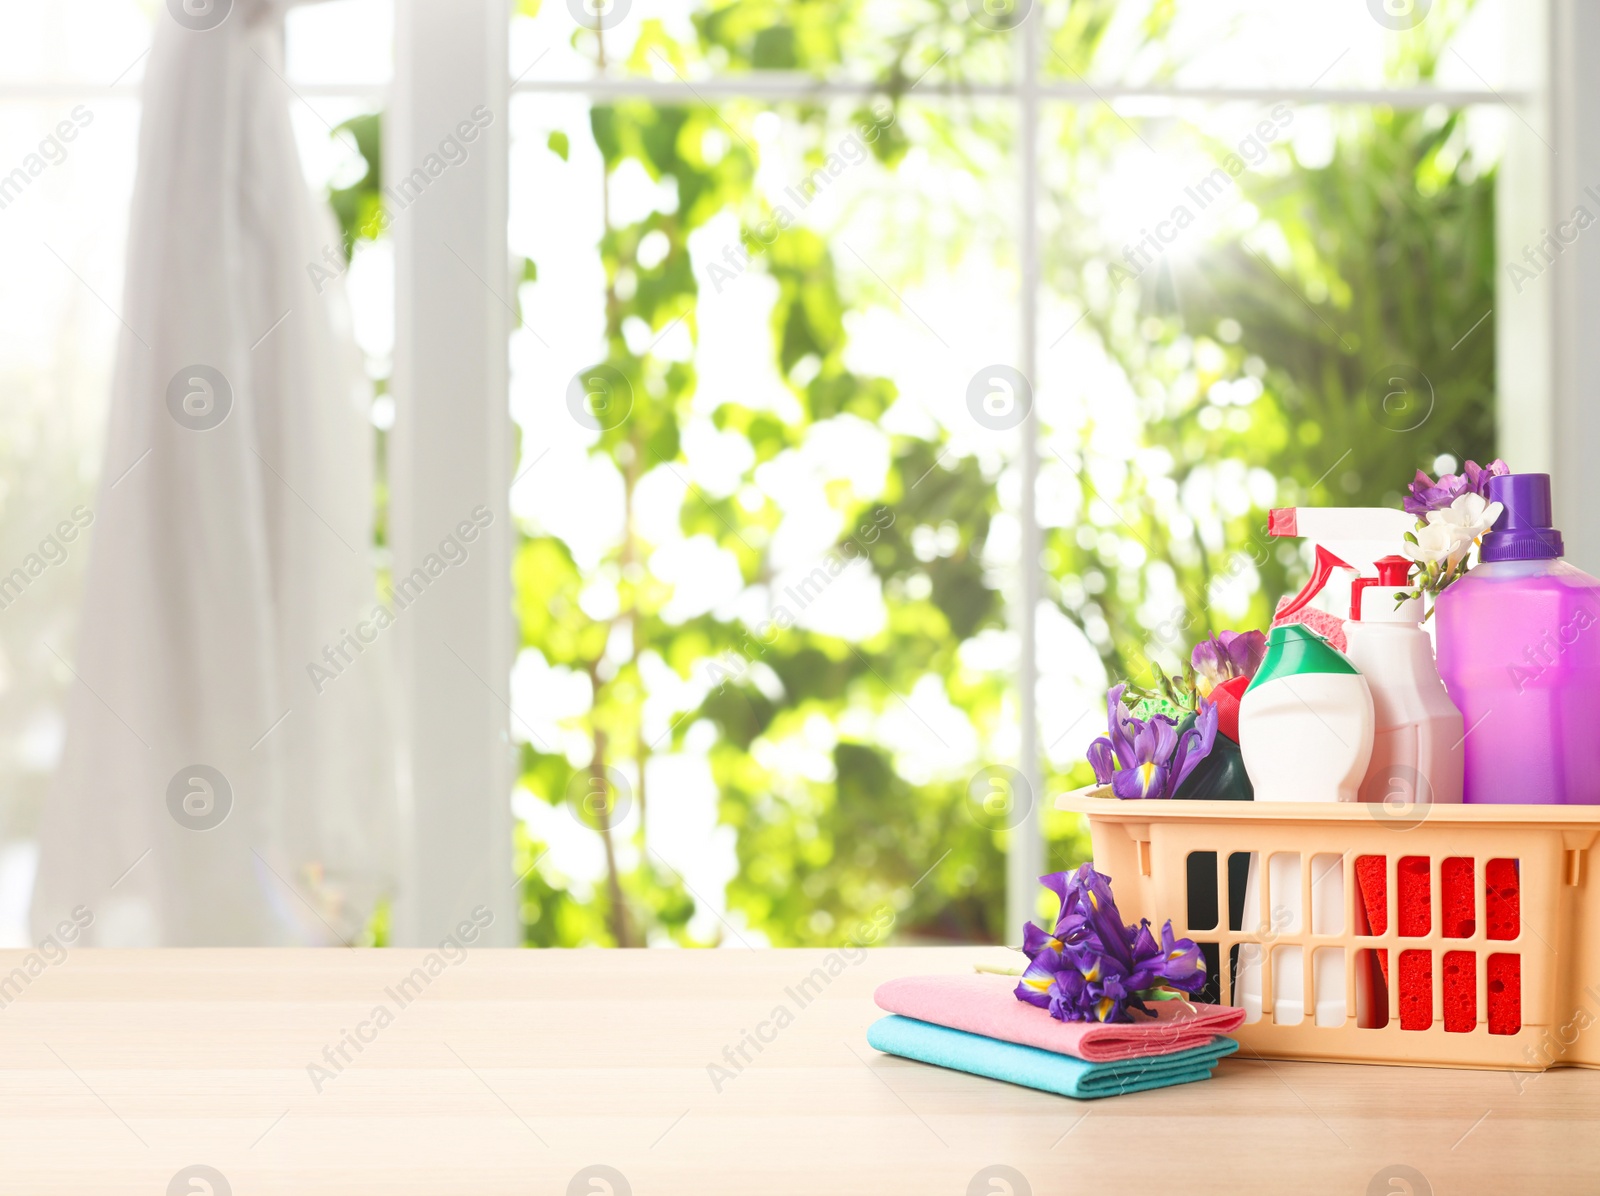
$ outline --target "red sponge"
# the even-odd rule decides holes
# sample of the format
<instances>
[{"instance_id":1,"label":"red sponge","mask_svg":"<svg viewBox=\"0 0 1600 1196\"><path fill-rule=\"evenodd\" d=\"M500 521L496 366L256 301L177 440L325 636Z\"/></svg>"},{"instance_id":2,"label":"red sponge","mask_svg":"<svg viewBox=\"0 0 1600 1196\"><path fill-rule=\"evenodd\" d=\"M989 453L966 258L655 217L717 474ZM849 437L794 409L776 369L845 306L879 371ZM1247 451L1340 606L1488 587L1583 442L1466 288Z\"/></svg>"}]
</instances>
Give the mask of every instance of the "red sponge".
<instances>
[{"instance_id":1,"label":"red sponge","mask_svg":"<svg viewBox=\"0 0 1600 1196\"><path fill-rule=\"evenodd\" d=\"M1450 951L1444 953L1443 1000L1445 1030L1452 1033L1472 1032L1476 1025L1476 955L1470 951Z\"/></svg>"},{"instance_id":2,"label":"red sponge","mask_svg":"<svg viewBox=\"0 0 1600 1196\"><path fill-rule=\"evenodd\" d=\"M1400 1021L1403 1030L1425 1030L1430 1028L1433 1020L1432 999L1432 953L1425 949L1409 949L1399 952Z\"/></svg>"},{"instance_id":3,"label":"red sponge","mask_svg":"<svg viewBox=\"0 0 1600 1196\"><path fill-rule=\"evenodd\" d=\"M1387 931L1387 919L1386 856L1362 856L1355 861L1355 872L1372 934L1381 935Z\"/></svg>"},{"instance_id":4,"label":"red sponge","mask_svg":"<svg viewBox=\"0 0 1600 1196\"><path fill-rule=\"evenodd\" d=\"M1442 936L1449 938L1469 938L1474 934L1475 922L1473 885L1474 879L1474 860L1452 856L1444 860L1441 865L1442 881Z\"/></svg>"},{"instance_id":5,"label":"red sponge","mask_svg":"<svg viewBox=\"0 0 1600 1196\"><path fill-rule=\"evenodd\" d=\"M1332 614L1307 606L1285 617L1275 615L1271 627L1296 623L1304 624L1323 638L1333 647L1342 652L1348 649L1343 620ZM1294 600L1294 596L1284 596L1277 605L1279 611Z\"/></svg>"},{"instance_id":6,"label":"red sponge","mask_svg":"<svg viewBox=\"0 0 1600 1196\"><path fill-rule=\"evenodd\" d=\"M1448 858L1441 863L1441 933L1448 938L1469 938L1474 932L1474 862L1466 858ZM1520 928L1520 888L1516 860L1491 860L1486 867L1487 938L1506 940L1517 938ZM1476 956L1473 951L1444 952L1443 1017L1447 1032L1467 1032L1476 1025ZM1429 858L1414 856L1400 859L1397 869L1397 924L1401 937L1428 935L1431 923ZM1520 955L1492 954L1487 962L1489 1032L1514 1035L1520 1028ZM1398 980L1402 1028L1423 1030L1432 1024L1432 957L1425 949L1402 950ZM1388 927L1386 856L1364 856L1355 861L1355 871L1363 906L1373 934L1382 935ZM1389 980L1388 951L1376 950L1385 983Z\"/></svg>"},{"instance_id":7,"label":"red sponge","mask_svg":"<svg viewBox=\"0 0 1600 1196\"><path fill-rule=\"evenodd\" d=\"M1428 857L1413 856L1401 858L1398 864L1398 932L1403 937L1420 937L1428 934L1431 929L1431 888L1430 861Z\"/></svg>"},{"instance_id":8,"label":"red sponge","mask_svg":"<svg viewBox=\"0 0 1600 1196\"><path fill-rule=\"evenodd\" d=\"M1512 939L1518 936L1520 917L1520 898L1517 860L1497 859L1488 862L1486 869L1487 893L1486 910L1488 930L1487 937L1491 939Z\"/></svg>"},{"instance_id":9,"label":"red sponge","mask_svg":"<svg viewBox=\"0 0 1600 1196\"><path fill-rule=\"evenodd\" d=\"M1489 1023L1489 1033L1505 1035L1514 1034L1521 1028L1520 1013L1520 956L1511 954L1489 955L1487 980Z\"/></svg>"}]
</instances>

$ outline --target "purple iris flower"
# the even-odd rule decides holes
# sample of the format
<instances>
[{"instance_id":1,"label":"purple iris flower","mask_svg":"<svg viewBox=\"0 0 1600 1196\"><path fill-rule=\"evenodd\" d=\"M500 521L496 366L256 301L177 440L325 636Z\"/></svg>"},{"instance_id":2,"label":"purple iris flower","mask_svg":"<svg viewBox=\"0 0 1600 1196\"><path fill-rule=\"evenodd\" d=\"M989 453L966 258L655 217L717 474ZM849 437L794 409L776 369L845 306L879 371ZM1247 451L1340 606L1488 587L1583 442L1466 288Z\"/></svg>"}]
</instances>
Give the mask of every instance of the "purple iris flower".
<instances>
[{"instance_id":1,"label":"purple iris flower","mask_svg":"<svg viewBox=\"0 0 1600 1196\"><path fill-rule=\"evenodd\" d=\"M1087 752L1087 758L1094 772L1097 783L1103 785L1111 782L1116 770L1116 761L1111 741L1105 737L1099 737L1091 744Z\"/></svg>"},{"instance_id":2,"label":"purple iris flower","mask_svg":"<svg viewBox=\"0 0 1600 1196\"><path fill-rule=\"evenodd\" d=\"M1133 740L1133 760L1124 762L1124 768L1113 774L1111 781L1113 792L1119 798L1128 799L1166 796L1167 764L1178 747L1175 721L1165 716L1158 715L1140 726Z\"/></svg>"},{"instance_id":3,"label":"purple iris flower","mask_svg":"<svg viewBox=\"0 0 1600 1196\"><path fill-rule=\"evenodd\" d=\"M1171 792L1176 792L1203 759L1208 756L1214 745L1218 726L1218 711L1215 704L1202 699L1197 707L1195 724L1180 736L1173 759Z\"/></svg>"},{"instance_id":4,"label":"purple iris flower","mask_svg":"<svg viewBox=\"0 0 1600 1196\"><path fill-rule=\"evenodd\" d=\"M1266 636L1258 630L1240 632L1225 630L1197 644L1191 653L1191 664L1196 674L1197 688L1201 697L1207 697L1215 686L1236 677L1254 677L1266 650Z\"/></svg>"},{"instance_id":5,"label":"purple iris flower","mask_svg":"<svg viewBox=\"0 0 1600 1196\"><path fill-rule=\"evenodd\" d=\"M1110 879L1084 863L1075 873L1056 873L1039 879L1062 898L1054 934L1031 925L1024 932L1024 950L1031 960L1014 993L1020 1000L1044 1008L1059 1021L1118 1022L1130 1020L1129 1009L1152 1014L1145 1002L1198 991L1206 981L1204 963L1196 943L1174 937L1170 920L1164 925L1158 942L1145 919L1136 927L1124 925L1111 892Z\"/></svg>"},{"instance_id":6,"label":"purple iris flower","mask_svg":"<svg viewBox=\"0 0 1600 1196\"><path fill-rule=\"evenodd\" d=\"M1127 799L1169 799L1212 749L1216 737L1217 711L1214 703L1200 700L1194 725L1179 735L1176 722L1168 716L1158 714L1145 721L1134 717L1120 701L1125 687L1119 684L1108 692L1108 736L1100 737L1088 749L1087 756L1099 784L1110 784L1116 797Z\"/></svg>"},{"instance_id":7,"label":"purple iris flower","mask_svg":"<svg viewBox=\"0 0 1600 1196\"><path fill-rule=\"evenodd\" d=\"M1051 933L1030 922L1024 927L1024 937L1023 950L1030 960L1035 960L1043 956L1050 965L1058 964L1065 944Z\"/></svg>"},{"instance_id":8,"label":"purple iris flower","mask_svg":"<svg viewBox=\"0 0 1600 1196\"><path fill-rule=\"evenodd\" d=\"M1098 952L1116 951L1125 930L1110 884L1110 878L1085 863L1073 874L1066 874L1065 897L1057 928L1058 934L1072 947L1081 948L1089 944L1099 944Z\"/></svg>"},{"instance_id":9,"label":"purple iris flower","mask_svg":"<svg viewBox=\"0 0 1600 1196\"><path fill-rule=\"evenodd\" d=\"M1127 687L1125 683L1113 687L1108 692L1108 725L1110 746L1115 750L1117 757L1124 760L1133 758L1133 739L1142 723L1133 716L1122 700Z\"/></svg>"},{"instance_id":10,"label":"purple iris flower","mask_svg":"<svg viewBox=\"0 0 1600 1196\"><path fill-rule=\"evenodd\" d=\"M1462 474L1443 474L1436 482L1423 471L1418 470L1403 504L1405 511L1419 519L1424 519L1429 511L1446 509L1463 494L1472 493L1487 498L1489 478L1509 473L1509 466L1501 459L1496 459L1488 465L1481 467L1471 460L1466 463Z\"/></svg>"}]
</instances>

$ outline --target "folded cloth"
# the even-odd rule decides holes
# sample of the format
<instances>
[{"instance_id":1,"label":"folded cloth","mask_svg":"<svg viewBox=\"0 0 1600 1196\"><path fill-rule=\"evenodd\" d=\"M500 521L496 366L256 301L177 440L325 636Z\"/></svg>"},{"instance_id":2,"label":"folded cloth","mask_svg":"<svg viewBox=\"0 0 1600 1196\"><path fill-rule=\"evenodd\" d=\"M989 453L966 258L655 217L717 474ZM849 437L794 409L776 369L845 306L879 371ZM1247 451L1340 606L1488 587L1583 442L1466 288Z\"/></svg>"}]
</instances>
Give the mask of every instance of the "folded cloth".
<instances>
[{"instance_id":1,"label":"folded cloth","mask_svg":"<svg viewBox=\"0 0 1600 1196\"><path fill-rule=\"evenodd\" d=\"M972 973L901 978L881 985L873 995L877 1005L887 1012L996 1039L1074 1056L1093 1063L1176 1053L1209 1044L1215 1035L1231 1033L1243 1023L1245 1009L1174 1001L1154 1003L1155 1019L1133 1012L1134 1021L1126 1023L1067 1023L1052 1018L1046 1010L1015 998L1016 977Z\"/></svg>"},{"instance_id":2,"label":"folded cloth","mask_svg":"<svg viewBox=\"0 0 1600 1196\"><path fill-rule=\"evenodd\" d=\"M1234 1039L1218 1036L1205 1045L1171 1054L1093 1064L1066 1054L1001 1041L896 1015L880 1019L868 1028L867 1040L875 1049L914 1060L1079 1099L1093 1099L1209 1079L1217 1061L1239 1049Z\"/></svg>"}]
</instances>

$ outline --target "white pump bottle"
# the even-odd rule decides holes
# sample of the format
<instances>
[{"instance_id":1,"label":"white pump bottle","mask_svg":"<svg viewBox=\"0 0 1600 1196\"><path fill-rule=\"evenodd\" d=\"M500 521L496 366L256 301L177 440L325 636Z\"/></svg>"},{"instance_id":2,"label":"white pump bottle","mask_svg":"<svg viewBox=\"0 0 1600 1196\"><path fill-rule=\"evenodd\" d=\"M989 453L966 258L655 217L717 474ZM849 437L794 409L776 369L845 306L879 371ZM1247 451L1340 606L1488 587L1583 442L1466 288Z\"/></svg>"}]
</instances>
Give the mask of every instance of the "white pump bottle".
<instances>
[{"instance_id":1,"label":"white pump bottle","mask_svg":"<svg viewBox=\"0 0 1600 1196\"><path fill-rule=\"evenodd\" d=\"M1361 802L1385 802L1407 809L1415 805L1461 803L1463 788L1463 718L1449 697L1437 671L1430 638L1420 625L1424 615L1421 598L1405 597L1411 561L1398 555L1376 560L1377 578L1363 577L1352 583L1350 617L1346 624L1347 655L1366 678L1372 695L1375 719L1372 757L1358 794Z\"/></svg>"}]
</instances>

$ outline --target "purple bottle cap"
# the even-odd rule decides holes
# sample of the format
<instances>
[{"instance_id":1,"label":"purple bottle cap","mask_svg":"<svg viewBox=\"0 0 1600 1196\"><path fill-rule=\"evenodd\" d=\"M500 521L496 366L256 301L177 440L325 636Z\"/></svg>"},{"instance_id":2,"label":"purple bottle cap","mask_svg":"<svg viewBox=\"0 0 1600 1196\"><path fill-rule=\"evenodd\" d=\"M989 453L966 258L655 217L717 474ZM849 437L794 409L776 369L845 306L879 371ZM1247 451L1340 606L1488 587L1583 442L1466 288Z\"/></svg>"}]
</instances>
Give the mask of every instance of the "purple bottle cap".
<instances>
[{"instance_id":1,"label":"purple bottle cap","mask_svg":"<svg viewBox=\"0 0 1600 1196\"><path fill-rule=\"evenodd\" d=\"M1561 533L1553 527L1550 475L1541 473L1496 475L1489 480L1487 500L1502 503L1503 509L1490 531L1482 537L1480 559L1485 562L1560 558L1565 552Z\"/></svg>"}]
</instances>

